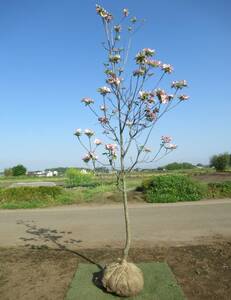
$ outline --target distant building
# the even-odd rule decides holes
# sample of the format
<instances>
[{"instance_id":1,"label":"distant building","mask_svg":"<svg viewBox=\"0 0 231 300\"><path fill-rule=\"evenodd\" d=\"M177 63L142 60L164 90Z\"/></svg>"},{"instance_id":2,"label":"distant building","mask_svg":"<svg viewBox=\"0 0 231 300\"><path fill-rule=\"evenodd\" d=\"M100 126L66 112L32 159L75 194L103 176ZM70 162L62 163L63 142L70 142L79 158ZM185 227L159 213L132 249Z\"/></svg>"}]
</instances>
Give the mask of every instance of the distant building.
<instances>
[{"instance_id":1,"label":"distant building","mask_svg":"<svg viewBox=\"0 0 231 300\"><path fill-rule=\"evenodd\" d=\"M54 177L58 176L58 171L55 171L47 170L45 171L31 171L26 174L29 176L45 177Z\"/></svg>"}]
</instances>

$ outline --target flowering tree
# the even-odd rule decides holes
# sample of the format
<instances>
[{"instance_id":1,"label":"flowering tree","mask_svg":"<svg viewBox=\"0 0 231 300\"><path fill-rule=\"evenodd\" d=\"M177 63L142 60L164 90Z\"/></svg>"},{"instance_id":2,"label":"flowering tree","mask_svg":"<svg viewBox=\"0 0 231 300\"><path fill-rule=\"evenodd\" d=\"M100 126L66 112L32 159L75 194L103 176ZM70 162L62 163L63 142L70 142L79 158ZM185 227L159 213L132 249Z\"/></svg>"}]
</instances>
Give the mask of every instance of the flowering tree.
<instances>
[{"instance_id":1,"label":"flowering tree","mask_svg":"<svg viewBox=\"0 0 231 300\"><path fill-rule=\"evenodd\" d=\"M106 55L105 69L106 85L98 88L98 92L102 97L102 102L96 103L92 98L86 97L82 99L83 104L90 109L102 127L105 141L95 138L95 132L91 129L77 129L75 134L86 153L82 160L86 163L92 163L93 169L97 165L108 166L116 172L118 187L123 196L126 231L126 239L122 261L106 267L103 282L108 290L123 296L136 295L142 288L142 280L139 269L132 264L128 264L127 261L131 240L127 199L126 174L132 171L138 163L152 163L173 151L177 146L172 143L172 138L168 136L162 136L159 148L154 154L148 146L148 142L155 125L160 118L175 107L189 98L186 94L178 94L187 84L186 80L173 81L171 85L172 94L159 87L165 77L173 72L173 66L154 59L155 50L148 48L141 49L135 56L136 67L129 76L127 64L133 36L140 29L142 22L135 17L129 18L129 10L124 8L120 23L113 23L113 16L102 7L97 4L96 11L101 18L106 37L106 41L103 45ZM127 281L127 288L119 287L118 280L112 281L112 273ZM133 272L132 278L138 278L132 286L128 272ZM122 27L126 43L125 47L121 41ZM125 263L128 271L121 277ZM144 89L148 83L151 89ZM84 142L84 134L87 139L87 143ZM154 69L157 75L153 73Z\"/></svg>"}]
</instances>

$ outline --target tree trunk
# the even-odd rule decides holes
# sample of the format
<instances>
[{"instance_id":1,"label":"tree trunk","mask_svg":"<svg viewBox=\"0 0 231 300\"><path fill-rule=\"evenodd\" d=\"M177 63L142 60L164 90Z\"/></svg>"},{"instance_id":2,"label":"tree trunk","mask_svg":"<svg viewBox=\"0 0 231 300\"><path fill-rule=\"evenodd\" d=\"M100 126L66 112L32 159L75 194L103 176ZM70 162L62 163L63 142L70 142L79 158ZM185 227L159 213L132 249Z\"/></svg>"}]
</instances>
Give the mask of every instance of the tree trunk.
<instances>
[{"instance_id":1,"label":"tree trunk","mask_svg":"<svg viewBox=\"0 0 231 300\"><path fill-rule=\"evenodd\" d=\"M123 199L124 211L125 221L126 233L126 237L125 246L123 252L123 260L127 260L128 254L130 247L131 242L131 238L130 223L128 210L127 197L126 180L125 173L123 172L121 177L122 185L122 191Z\"/></svg>"}]
</instances>

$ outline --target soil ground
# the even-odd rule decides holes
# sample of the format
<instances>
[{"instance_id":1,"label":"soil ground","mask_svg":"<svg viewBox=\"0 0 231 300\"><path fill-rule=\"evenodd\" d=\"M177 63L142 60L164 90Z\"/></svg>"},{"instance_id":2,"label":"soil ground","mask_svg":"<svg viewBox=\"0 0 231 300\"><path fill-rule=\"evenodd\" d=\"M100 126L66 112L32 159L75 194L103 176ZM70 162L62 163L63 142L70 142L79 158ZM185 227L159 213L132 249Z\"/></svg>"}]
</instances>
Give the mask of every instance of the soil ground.
<instances>
[{"instance_id":1,"label":"soil ground","mask_svg":"<svg viewBox=\"0 0 231 300\"><path fill-rule=\"evenodd\" d=\"M41 300L63 300L73 277L79 262L94 262L98 264L103 265L116 259L121 256L121 250L108 248L102 249L84 249L73 251L62 249L57 250L44 248L35 248L34 249L22 247L14 248L0 248L0 300ZM226 241L214 242L208 245L201 245L174 247L151 247L147 248L131 249L130 255L129 259L135 262L161 261L167 261L186 296L190 300L231 300L231 239Z\"/></svg>"},{"instance_id":2,"label":"soil ground","mask_svg":"<svg viewBox=\"0 0 231 300\"><path fill-rule=\"evenodd\" d=\"M229 172L213 172L215 173L201 174L196 174L192 176L194 178L200 181L205 182L218 182L231 181L231 173Z\"/></svg>"}]
</instances>

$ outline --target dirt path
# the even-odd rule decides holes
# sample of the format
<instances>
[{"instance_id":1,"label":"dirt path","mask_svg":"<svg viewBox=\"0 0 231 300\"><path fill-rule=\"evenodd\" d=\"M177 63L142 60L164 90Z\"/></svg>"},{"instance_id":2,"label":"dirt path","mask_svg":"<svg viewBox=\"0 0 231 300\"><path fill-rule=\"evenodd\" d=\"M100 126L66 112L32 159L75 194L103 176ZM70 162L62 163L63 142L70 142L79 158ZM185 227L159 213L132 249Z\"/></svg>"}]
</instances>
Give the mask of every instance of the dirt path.
<instances>
[{"instance_id":1,"label":"dirt path","mask_svg":"<svg viewBox=\"0 0 231 300\"><path fill-rule=\"evenodd\" d=\"M57 208L25 210L4 210L0 211L0 247L22 246L27 244L33 242L35 246L58 246L54 243L68 244L72 248L94 248L112 246L116 246L120 247L123 243L124 227L124 222L122 214L122 209L120 205L82 207L72 206ZM219 239L231 237L231 200L227 199L225 200L215 200L190 203L166 204L153 205L149 204L134 204L130 206L132 230L133 234L133 246L139 247L173 245L198 244L209 242L215 238Z\"/></svg>"}]
</instances>

